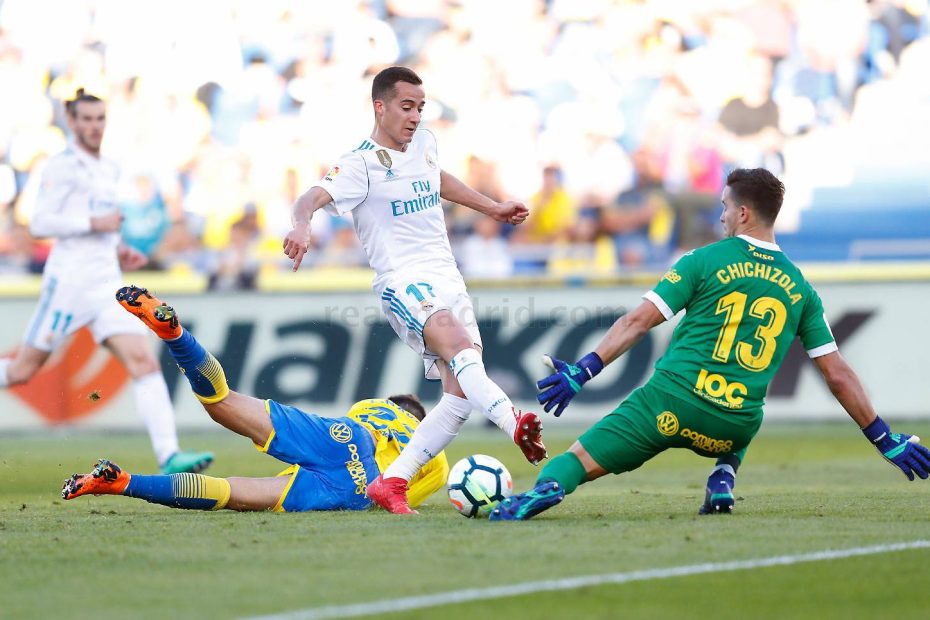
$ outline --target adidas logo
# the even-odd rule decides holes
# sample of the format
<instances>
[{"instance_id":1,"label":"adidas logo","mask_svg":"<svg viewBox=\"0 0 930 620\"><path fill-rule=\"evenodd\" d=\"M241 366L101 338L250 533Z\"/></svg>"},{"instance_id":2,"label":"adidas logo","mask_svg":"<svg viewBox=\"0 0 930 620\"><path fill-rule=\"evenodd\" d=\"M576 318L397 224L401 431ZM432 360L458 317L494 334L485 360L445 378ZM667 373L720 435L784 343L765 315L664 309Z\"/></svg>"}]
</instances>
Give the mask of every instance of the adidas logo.
<instances>
[{"instance_id":1,"label":"adidas logo","mask_svg":"<svg viewBox=\"0 0 930 620\"><path fill-rule=\"evenodd\" d=\"M390 169L388 169L386 175L386 179L392 179L396 177L396 174Z\"/></svg>"}]
</instances>

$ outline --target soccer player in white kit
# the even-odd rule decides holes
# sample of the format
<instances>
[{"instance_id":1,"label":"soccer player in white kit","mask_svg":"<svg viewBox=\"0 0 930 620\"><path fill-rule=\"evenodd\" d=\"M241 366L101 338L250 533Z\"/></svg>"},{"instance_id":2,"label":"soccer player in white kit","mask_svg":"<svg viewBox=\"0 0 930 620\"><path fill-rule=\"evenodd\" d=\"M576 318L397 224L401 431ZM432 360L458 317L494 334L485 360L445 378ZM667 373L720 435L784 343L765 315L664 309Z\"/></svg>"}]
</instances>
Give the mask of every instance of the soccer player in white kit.
<instances>
[{"instance_id":1,"label":"soccer player in white kit","mask_svg":"<svg viewBox=\"0 0 930 620\"><path fill-rule=\"evenodd\" d=\"M162 473L198 472L209 466L214 457L210 452L182 452L179 447L171 399L144 325L123 311L112 292L122 286L121 269L136 270L148 261L143 254L121 243L119 233L121 217L116 200L118 169L115 163L100 156L100 148L106 123L106 106L102 100L79 89L75 98L67 103L67 117L74 139L65 151L49 159L44 170L36 208L30 227L33 236L54 237L56 241L45 265L39 304L31 319L21 346L14 358L0 359L0 387L14 386L28 382L66 338L84 326L89 327L96 342L105 345L129 372L138 409L147 429Z\"/></svg>"},{"instance_id":2,"label":"soccer player in white kit","mask_svg":"<svg viewBox=\"0 0 930 620\"><path fill-rule=\"evenodd\" d=\"M294 227L284 240L284 251L298 269L309 244L311 215L321 207L338 216L352 211L355 229L376 275L372 286L381 301L382 310L398 336L423 358L427 378L442 379L443 397L420 424L402 454L366 489L370 499L394 514L415 514L406 500L407 482L435 455L440 453L454 438L475 407L480 410L515 441L529 461L535 464L547 457L541 438L541 423L536 413L516 411L508 396L487 376L480 352L481 341L472 304L450 248L440 199L461 204L502 222L522 224L529 212L522 203L511 201L498 203L479 193L440 168L436 140L431 132L418 128L425 99L421 79L409 68L391 67L380 72L373 80L372 96L375 119L374 131L353 151L342 156L321 181L298 198L293 208Z\"/></svg>"}]
</instances>

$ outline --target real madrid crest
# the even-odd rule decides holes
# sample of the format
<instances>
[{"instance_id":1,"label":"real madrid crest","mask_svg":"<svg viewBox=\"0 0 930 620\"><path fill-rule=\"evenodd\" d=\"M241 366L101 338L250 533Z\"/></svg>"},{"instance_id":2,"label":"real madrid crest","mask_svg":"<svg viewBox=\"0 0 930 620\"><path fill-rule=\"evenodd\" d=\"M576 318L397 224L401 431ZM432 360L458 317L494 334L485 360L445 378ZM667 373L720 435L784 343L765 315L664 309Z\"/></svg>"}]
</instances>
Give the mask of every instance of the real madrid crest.
<instances>
[{"instance_id":1,"label":"real madrid crest","mask_svg":"<svg viewBox=\"0 0 930 620\"><path fill-rule=\"evenodd\" d=\"M436 168L436 159L435 155L431 151L427 151L425 155L425 159L427 164L432 168Z\"/></svg>"},{"instance_id":2,"label":"real madrid crest","mask_svg":"<svg viewBox=\"0 0 930 620\"><path fill-rule=\"evenodd\" d=\"M376 151L376 155L383 166L390 169L392 166L392 160L388 152L383 149L379 149L381 150Z\"/></svg>"}]
</instances>

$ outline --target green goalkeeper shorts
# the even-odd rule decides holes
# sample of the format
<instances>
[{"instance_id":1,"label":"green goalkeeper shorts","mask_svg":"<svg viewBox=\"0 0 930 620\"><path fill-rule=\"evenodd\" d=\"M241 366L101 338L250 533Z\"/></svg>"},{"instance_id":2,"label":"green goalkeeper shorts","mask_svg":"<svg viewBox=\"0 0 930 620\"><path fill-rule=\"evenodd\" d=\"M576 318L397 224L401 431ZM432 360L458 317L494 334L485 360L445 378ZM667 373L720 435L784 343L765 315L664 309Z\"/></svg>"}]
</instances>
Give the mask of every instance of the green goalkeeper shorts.
<instances>
[{"instance_id":1,"label":"green goalkeeper shorts","mask_svg":"<svg viewBox=\"0 0 930 620\"><path fill-rule=\"evenodd\" d=\"M598 464L608 471L615 474L634 470L656 455L669 448L687 448L702 456L717 457L744 451L758 430L762 420L762 412L711 412L687 400L673 396L648 383L631 393L619 407L596 423L579 438L579 442Z\"/></svg>"}]
</instances>

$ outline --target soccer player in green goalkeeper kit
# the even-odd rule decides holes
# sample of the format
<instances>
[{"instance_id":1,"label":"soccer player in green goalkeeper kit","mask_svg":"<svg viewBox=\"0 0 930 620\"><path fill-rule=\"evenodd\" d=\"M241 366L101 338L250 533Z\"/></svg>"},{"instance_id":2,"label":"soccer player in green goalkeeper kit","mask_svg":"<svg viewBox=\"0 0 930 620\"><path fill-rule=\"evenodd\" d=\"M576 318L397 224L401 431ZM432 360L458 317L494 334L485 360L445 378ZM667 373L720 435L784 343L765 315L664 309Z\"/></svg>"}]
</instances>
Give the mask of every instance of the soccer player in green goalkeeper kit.
<instances>
[{"instance_id":1,"label":"soccer player in green goalkeeper kit","mask_svg":"<svg viewBox=\"0 0 930 620\"><path fill-rule=\"evenodd\" d=\"M573 364L546 357L555 372L538 383L538 401L558 417L584 384L639 341L651 328L687 310L649 381L588 430L563 454L555 458L541 471L534 488L503 501L490 515L491 520L526 520L557 504L580 485L609 473L618 474L636 469L667 448L685 448L718 461L709 479L701 514L732 513L736 472L748 446L761 425L765 393L796 334L835 397L885 459L899 468L911 480L930 475L930 453L915 436L893 433L875 411L857 375L840 355L818 294L774 241L774 223L783 202L784 185L765 169L737 169L730 174L722 194L722 224L727 238L683 255L633 311L619 318L594 350Z\"/></svg>"}]
</instances>

